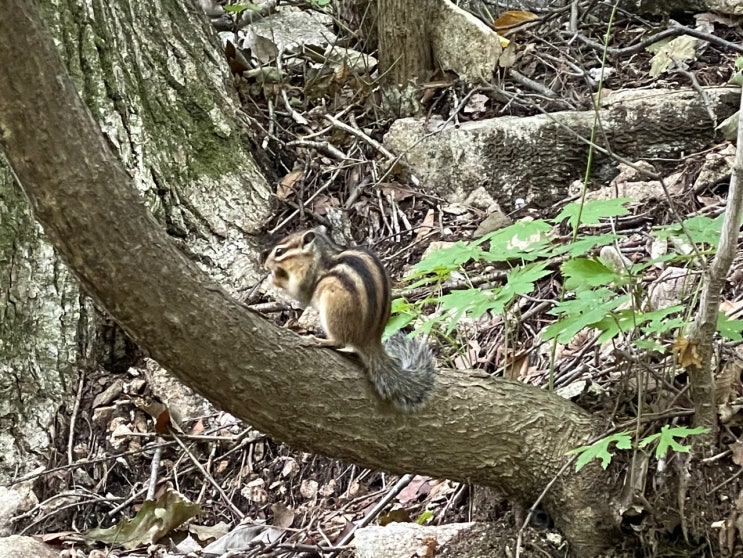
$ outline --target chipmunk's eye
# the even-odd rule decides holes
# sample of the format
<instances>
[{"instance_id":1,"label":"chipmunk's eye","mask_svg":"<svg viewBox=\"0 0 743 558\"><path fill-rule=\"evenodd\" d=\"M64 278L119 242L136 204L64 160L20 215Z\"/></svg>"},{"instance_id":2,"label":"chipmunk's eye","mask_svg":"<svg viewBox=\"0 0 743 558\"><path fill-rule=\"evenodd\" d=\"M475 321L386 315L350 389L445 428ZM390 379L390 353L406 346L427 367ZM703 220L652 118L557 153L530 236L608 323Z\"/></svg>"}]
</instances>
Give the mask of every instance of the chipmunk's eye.
<instances>
[{"instance_id":1,"label":"chipmunk's eye","mask_svg":"<svg viewBox=\"0 0 743 558\"><path fill-rule=\"evenodd\" d=\"M274 250L274 257L279 257L284 254L285 250L284 249L280 247L276 247Z\"/></svg>"}]
</instances>

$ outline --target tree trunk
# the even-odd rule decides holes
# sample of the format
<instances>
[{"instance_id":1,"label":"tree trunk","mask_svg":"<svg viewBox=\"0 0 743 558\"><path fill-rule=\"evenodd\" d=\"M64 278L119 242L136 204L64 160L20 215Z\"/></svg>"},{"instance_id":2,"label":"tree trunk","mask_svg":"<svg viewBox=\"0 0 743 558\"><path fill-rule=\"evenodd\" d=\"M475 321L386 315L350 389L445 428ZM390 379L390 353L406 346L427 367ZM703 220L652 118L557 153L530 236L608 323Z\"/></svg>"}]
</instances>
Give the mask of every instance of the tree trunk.
<instances>
[{"instance_id":1,"label":"tree trunk","mask_svg":"<svg viewBox=\"0 0 743 558\"><path fill-rule=\"evenodd\" d=\"M76 87L111 146L117 149L120 159L150 211L166 227L169 234L184 241L183 247L218 281L240 290L256 282L256 262L247 258L260 248L253 235L269 213L270 190L250 152L250 130L239 122L244 119L220 45L204 14L193 3L174 0L89 2L66 0L42 5L44 18L59 44L61 54Z\"/></svg>"},{"instance_id":2,"label":"tree trunk","mask_svg":"<svg viewBox=\"0 0 743 558\"><path fill-rule=\"evenodd\" d=\"M358 367L330 350L305 348L298 336L273 326L243 306L195 267L143 208L127 171L112 153L99 128L68 81L35 9L22 0L12 0L0 25L0 144L27 194L49 238L78 275L86 289L144 349L176 375L212 401L272 436L304 449L395 472L412 471L490 485L526 502L533 500L566 462L565 450L579 446L596 434L600 423L578 407L554 395L529 386L453 371L441 371L436 397L424 411L402 416L379 406ZM591 556L614 541L618 533L608 494L612 493L610 477L593 465L577 475L568 470L545 496L546 505L579 554Z\"/></svg>"},{"instance_id":3,"label":"tree trunk","mask_svg":"<svg viewBox=\"0 0 743 558\"><path fill-rule=\"evenodd\" d=\"M420 85L425 78L432 75L434 68L433 53L426 18L434 4L441 0L423 0L412 2L405 0L377 0L378 14L379 64L381 88L381 105L384 112L395 118L419 114L421 92Z\"/></svg>"},{"instance_id":4,"label":"tree trunk","mask_svg":"<svg viewBox=\"0 0 743 558\"><path fill-rule=\"evenodd\" d=\"M383 83L395 87L403 86L423 79L433 72L434 64L427 20L437 0L422 0L415 2L403 0L378 0L379 20L379 53L380 73L383 77Z\"/></svg>"},{"instance_id":5,"label":"tree trunk","mask_svg":"<svg viewBox=\"0 0 743 558\"><path fill-rule=\"evenodd\" d=\"M473 83L482 81L489 82L502 52L501 38L485 23L448 0L420 0L416 2L406 2L402 0L380 0L378 4L379 14L379 59L382 100L382 107L388 114L400 117L415 115L421 112L422 83L436 75L439 80L444 75L451 77L457 76L464 81Z\"/></svg>"},{"instance_id":6,"label":"tree trunk","mask_svg":"<svg viewBox=\"0 0 743 558\"><path fill-rule=\"evenodd\" d=\"M14 179L8 167L0 165L0 290L0 414L0 445L3 449L0 459L0 483L8 480L14 473L25 472L39 465L47 452L51 441L47 435L60 407L70 406L77 386L77 370L86 368L90 345L91 331L87 318L93 308L83 302L75 280L44 238L40 227L35 223L26 197L14 184Z\"/></svg>"},{"instance_id":7,"label":"tree trunk","mask_svg":"<svg viewBox=\"0 0 743 558\"><path fill-rule=\"evenodd\" d=\"M227 288L243 292L258 279L256 229L269 213L269 190L250 154L248 130L240 125L239 105L230 87L232 78L225 64L218 63L223 54L204 15L187 3L173 1L133 2L122 0L88 3L70 0L40 4L46 22L76 87L107 139L108 149L115 148L137 192L161 224L202 267ZM52 422L61 406L59 429L69 429L69 413L78 384L77 372L103 364L108 370L127 365L130 349L124 336L95 310L32 218L27 200L14 183L14 178L0 158L0 294L0 323L0 442L6 450L0 459L0 482L45 463ZM60 107L53 102L47 109L49 120L42 132L54 133ZM55 173L62 180L68 169L62 164ZM57 75L59 67L48 74Z\"/></svg>"}]
</instances>

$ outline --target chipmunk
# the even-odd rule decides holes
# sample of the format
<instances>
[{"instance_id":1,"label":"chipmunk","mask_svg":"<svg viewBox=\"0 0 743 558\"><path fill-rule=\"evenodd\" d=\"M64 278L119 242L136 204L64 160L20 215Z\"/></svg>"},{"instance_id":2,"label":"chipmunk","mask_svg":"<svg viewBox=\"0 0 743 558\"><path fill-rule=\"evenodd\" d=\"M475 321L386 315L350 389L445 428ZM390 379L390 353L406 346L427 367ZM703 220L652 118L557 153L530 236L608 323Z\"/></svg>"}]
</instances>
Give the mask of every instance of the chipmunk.
<instances>
[{"instance_id":1,"label":"chipmunk","mask_svg":"<svg viewBox=\"0 0 743 558\"><path fill-rule=\"evenodd\" d=\"M423 341L409 339L404 333L398 332L383 345L382 334L390 316L391 304L391 290L389 277L382 263L372 252L358 248L341 248L329 238L325 227L320 227L292 234L280 241L270 252L265 262L266 269L270 271L273 283L286 291L304 306L312 306L319 312L321 325L327 336L327 340L317 340L321 346L351 349L358 354L376 391L382 399L390 401L400 411L413 411L424 404L434 387L435 361L432 352Z\"/></svg>"}]
</instances>

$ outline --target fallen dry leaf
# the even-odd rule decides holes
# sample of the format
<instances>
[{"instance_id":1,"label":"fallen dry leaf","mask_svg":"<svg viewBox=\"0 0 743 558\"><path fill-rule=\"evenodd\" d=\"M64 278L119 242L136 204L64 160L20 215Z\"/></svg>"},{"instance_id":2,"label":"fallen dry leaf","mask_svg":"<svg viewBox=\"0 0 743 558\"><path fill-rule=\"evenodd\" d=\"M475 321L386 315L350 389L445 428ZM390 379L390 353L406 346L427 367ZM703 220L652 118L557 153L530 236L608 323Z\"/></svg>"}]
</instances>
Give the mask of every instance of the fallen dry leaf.
<instances>
[{"instance_id":1,"label":"fallen dry leaf","mask_svg":"<svg viewBox=\"0 0 743 558\"><path fill-rule=\"evenodd\" d=\"M313 200L312 209L316 214L321 215L326 215L328 208L337 208L341 206L340 202L337 198L333 196L323 195L319 195Z\"/></svg>"},{"instance_id":2,"label":"fallen dry leaf","mask_svg":"<svg viewBox=\"0 0 743 558\"><path fill-rule=\"evenodd\" d=\"M177 527L201 512L200 506L189 501L169 486L162 495L155 500L149 500L144 503L133 519L125 518L112 527L104 529L93 529L88 532L87 536L95 540L106 543L117 543L129 550L156 542Z\"/></svg>"},{"instance_id":3,"label":"fallen dry leaf","mask_svg":"<svg viewBox=\"0 0 743 558\"><path fill-rule=\"evenodd\" d=\"M511 10L505 12L498 17L491 25L495 31L500 33L531 21L538 20L539 16L531 12L516 10Z\"/></svg>"},{"instance_id":4,"label":"fallen dry leaf","mask_svg":"<svg viewBox=\"0 0 743 558\"><path fill-rule=\"evenodd\" d=\"M397 499L403 505L419 500L421 495L427 495L430 491L430 484L431 478L426 476L416 475L408 485L398 494Z\"/></svg>"},{"instance_id":5,"label":"fallen dry leaf","mask_svg":"<svg viewBox=\"0 0 743 558\"><path fill-rule=\"evenodd\" d=\"M300 488L300 493L303 497L308 499L312 499L316 498L319 486L318 482L310 479L306 479L301 482Z\"/></svg>"},{"instance_id":6,"label":"fallen dry leaf","mask_svg":"<svg viewBox=\"0 0 743 558\"><path fill-rule=\"evenodd\" d=\"M413 522L410 516L406 510L401 508L397 508L399 509L394 509L384 514L381 514L379 518L379 523L382 527L394 522L405 523Z\"/></svg>"},{"instance_id":7,"label":"fallen dry leaf","mask_svg":"<svg viewBox=\"0 0 743 558\"><path fill-rule=\"evenodd\" d=\"M296 193L296 185L303 178L304 174L303 169L298 169L292 171L283 177L279 182L276 193L277 197L282 200L286 200L287 199Z\"/></svg>"},{"instance_id":8,"label":"fallen dry leaf","mask_svg":"<svg viewBox=\"0 0 743 558\"><path fill-rule=\"evenodd\" d=\"M411 187L395 182L391 182L387 183L380 183L379 188L386 197L390 197L398 202L412 198L415 192Z\"/></svg>"},{"instance_id":9,"label":"fallen dry leaf","mask_svg":"<svg viewBox=\"0 0 743 558\"><path fill-rule=\"evenodd\" d=\"M507 366L504 375L506 378L515 379L521 379L527 377L529 370L528 354L522 353L514 358Z\"/></svg>"},{"instance_id":10,"label":"fallen dry leaf","mask_svg":"<svg viewBox=\"0 0 743 558\"><path fill-rule=\"evenodd\" d=\"M722 371L715 380L715 401L717 405L721 405L731 402L737 395L737 388L740 383L741 364L733 360L726 363Z\"/></svg>"},{"instance_id":11,"label":"fallen dry leaf","mask_svg":"<svg viewBox=\"0 0 743 558\"><path fill-rule=\"evenodd\" d=\"M681 367L685 369L693 365L696 366L701 366L701 361L698 353L696 344L681 336L677 336L673 344L672 349L676 353L678 362Z\"/></svg>"},{"instance_id":12,"label":"fallen dry leaf","mask_svg":"<svg viewBox=\"0 0 743 558\"><path fill-rule=\"evenodd\" d=\"M417 228L416 236L416 240L419 240L426 235L430 233L433 228L435 224L435 212L433 209L429 209L420 225Z\"/></svg>"}]
</instances>

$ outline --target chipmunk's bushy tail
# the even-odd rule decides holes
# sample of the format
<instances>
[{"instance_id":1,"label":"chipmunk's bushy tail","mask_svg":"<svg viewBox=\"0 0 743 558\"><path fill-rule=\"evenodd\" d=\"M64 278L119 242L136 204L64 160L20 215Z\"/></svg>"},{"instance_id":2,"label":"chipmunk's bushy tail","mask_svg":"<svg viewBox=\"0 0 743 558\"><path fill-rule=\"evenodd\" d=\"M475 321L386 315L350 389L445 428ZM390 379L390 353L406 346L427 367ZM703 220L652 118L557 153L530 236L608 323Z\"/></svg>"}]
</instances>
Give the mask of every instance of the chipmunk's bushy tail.
<instances>
[{"instance_id":1,"label":"chipmunk's bushy tail","mask_svg":"<svg viewBox=\"0 0 743 558\"><path fill-rule=\"evenodd\" d=\"M384 351L372 352L362 356L370 377L371 382L382 399L388 400L399 410L405 412L415 411L424 405L435 388L436 363L432 352L423 338L410 338L401 332L397 332L384 343Z\"/></svg>"}]
</instances>

